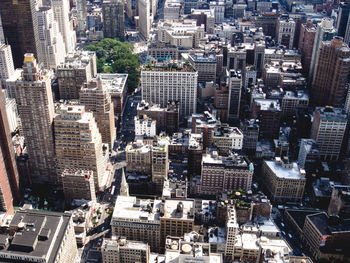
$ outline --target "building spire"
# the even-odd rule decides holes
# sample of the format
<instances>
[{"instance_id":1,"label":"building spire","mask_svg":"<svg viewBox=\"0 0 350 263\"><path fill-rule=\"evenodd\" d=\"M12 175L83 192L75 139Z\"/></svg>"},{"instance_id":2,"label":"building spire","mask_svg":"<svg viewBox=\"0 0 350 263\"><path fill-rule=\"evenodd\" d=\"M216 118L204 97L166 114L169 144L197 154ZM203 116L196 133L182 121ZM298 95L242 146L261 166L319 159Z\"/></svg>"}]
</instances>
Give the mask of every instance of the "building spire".
<instances>
[{"instance_id":1,"label":"building spire","mask_svg":"<svg viewBox=\"0 0 350 263\"><path fill-rule=\"evenodd\" d=\"M124 168L122 168L122 176L121 180L120 195L123 196L129 196L129 188L128 184L126 180Z\"/></svg>"}]
</instances>

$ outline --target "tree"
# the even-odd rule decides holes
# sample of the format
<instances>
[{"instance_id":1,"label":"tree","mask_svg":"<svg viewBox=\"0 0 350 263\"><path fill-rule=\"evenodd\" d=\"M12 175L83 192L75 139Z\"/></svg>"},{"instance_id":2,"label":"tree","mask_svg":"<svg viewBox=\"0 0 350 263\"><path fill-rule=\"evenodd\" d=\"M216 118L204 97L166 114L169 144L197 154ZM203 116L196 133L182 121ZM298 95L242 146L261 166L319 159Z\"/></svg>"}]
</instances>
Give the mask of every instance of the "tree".
<instances>
[{"instance_id":1,"label":"tree","mask_svg":"<svg viewBox=\"0 0 350 263\"><path fill-rule=\"evenodd\" d=\"M128 73L128 91L131 92L138 86L140 74L139 71L139 63L137 54L133 53L134 48L132 44L128 42L122 42L116 39L105 38L95 44L88 45L85 49L96 52L97 62L97 71L100 73Z\"/></svg>"}]
</instances>

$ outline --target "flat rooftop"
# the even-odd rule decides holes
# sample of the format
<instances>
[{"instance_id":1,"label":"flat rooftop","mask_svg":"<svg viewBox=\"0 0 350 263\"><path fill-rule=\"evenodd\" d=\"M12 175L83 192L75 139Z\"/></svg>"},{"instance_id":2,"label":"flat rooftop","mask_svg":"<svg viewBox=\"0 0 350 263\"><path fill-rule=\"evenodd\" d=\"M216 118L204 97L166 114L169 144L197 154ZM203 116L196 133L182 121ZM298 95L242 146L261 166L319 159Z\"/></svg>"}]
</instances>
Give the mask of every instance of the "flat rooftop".
<instances>
[{"instance_id":1,"label":"flat rooftop","mask_svg":"<svg viewBox=\"0 0 350 263\"><path fill-rule=\"evenodd\" d=\"M115 204L115 208L112 217L112 221L116 220L135 221L141 220L142 221L159 221L159 212L156 210L160 208L161 200L139 199L133 196L118 196Z\"/></svg>"},{"instance_id":2,"label":"flat rooftop","mask_svg":"<svg viewBox=\"0 0 350 263\"><path fill-rule=\"evenodd\" d=\"M118 73L108 74L104 74L100 73L102 74L98 74L97 78L100 78L102 82L102 84L109 92L112 96L122 94L125 89L127 80L128 78L128 74Z\"/></svg>"},{"instance_id":3,"label":"flat rooftop","mask_svg":"<svg viewBox=\"0 0 350 263\"><path fill-rule=\"evenodd\" d=\"M278 164L274 161L267 161L265 160L266 165L273 171L276 176L277 177L283 179L305 179L305 177L303 176L301 176L297 163L295 162L292 163L292 168L285 168L280 164Z\"/></svg>"},{"instance_id":4,"label":"flat rooftop","mask_svg":"<svg viewBox=\"0 0 350 263\"><path fill-rule=\"evenodd\" d=\"M10 245L0 250L0 262L4 252L12 257L33 257L37 260L45 259L49 263L53 263L60 247L63 238L70 220L70 214L32 210L24 210L16 212L10 224L10 228L15 229L15 233L12 241Z\"/></svg>"},{"instance_id":5,"label":"flat rooftop","mask_svg":"<svg viewBox=\"0 0 350 263\"><path fill-rule=\"evenodd\" d=\"M190 220L194 221L194 200L182 200L168 199L163 203L164 205L164 215L161 217L166 218L177 219Z\"/></svg>"}]
</instances>

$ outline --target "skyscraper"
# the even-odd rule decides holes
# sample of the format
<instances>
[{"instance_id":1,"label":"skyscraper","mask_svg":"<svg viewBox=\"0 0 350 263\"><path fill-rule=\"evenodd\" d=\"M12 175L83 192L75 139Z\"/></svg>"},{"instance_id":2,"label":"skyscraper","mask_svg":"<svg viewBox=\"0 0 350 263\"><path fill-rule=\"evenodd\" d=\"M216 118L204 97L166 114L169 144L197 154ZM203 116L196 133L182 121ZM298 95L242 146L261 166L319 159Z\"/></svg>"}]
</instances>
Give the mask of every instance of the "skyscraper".
<instances>
[{"instance_id":1,"label":"skyscraper","mask_svg":"<svg viewBox=\"0 0 350 263\"><path fill-rule=\"evenodd\" d=\"M13 63L11 48L11 46L1 43L1 39L0 42L0 84L5 88L7 78L8 79L14 74L15 70Z\"/></svg>"},{"instance_id":2,"label":"skyscraper","mask_svg":"<svg viewBox=\"0 0 350 263\"><path fill-rule=\"evenodd\" d=\"M54 13L54 17L57 22L58 22L59 30L61 33L64 40L66 51L67 53L73 51L75 48L76 36L75 31L71 30L70 26L69 17L69 1L63 0L51 0L51 5Z\"/></svg>"},{"instance_id":3,"label":"skyscraper","mask_svg":"<svg viewBox=\"0 0 350 263\"><path fill-rule=\"evenodd\" d=\"M54 12L50 7L44 6L45 7L40 7L36 13L37 16L39 36L40 50L38 53L38 59L44 68L56 68L59 64L63 62L66 54L65 45L57 22L54 17Z\"/></svg>"},{"instance_id":4,"label":"skyscraper","mask_svg":"<svg viewBox=\"0 0 350 263\"><path fill-rule=\"evenodd\" d=\"M340 37L336 37L329 41L323 41L318 52L318 56L315 65L315 71L311 91L311 101L313 105L321 106L325 106L327 105L337 107L341 107L345 100L347 89L348 77L350 70L350 49L347 44L343 43L343 39Z\"/></svg>"},{"instance_id":5,"label":"skyscraper","mask_svg":"<svg viewBox=\"0 0 350 263\"><path fill-rule=\"evenodd\" d=\"M23 61L23 57L25 53L33 53L37 57L38 50L39 46L38 39L38 30L36 26L37 24L35 12L36 8L36 0L0 0L0 15L2 19L2 25L5 38L7 42L11 47L14 60L15 67L21 67Z\"/></svg>"},{"instance_id":6,"label":"skyscraper","mask_svg":"<svg viewBox=\"0 0 350 263\"><path fill-rule=\"evenodd\" d=\"M227 72L228 76L229 97L229 119L232 120L237 120L239 119L240 107L241 98L242 82L242 78L240 73L235 71L236 70L229 70L231 71Z\"/></svg>"},{"instance_id":7,"label":"skyscraper","mask_svg":"<svg viewBox=\"0 0 350 263\"><path fill-rule=\"evenodd\" d=\"M76 0L77 18L77 32L79 36L81 36L85 34L85 30L87 29L87 4L86 0Z\"/></svg>"},{"instance_id":8,"label":"skyscraper","mask_svg":"<svg viewBox=\"0 0 350 263\"><path fill-rule=\"evenodd\" d=\"M345 37L346 33L348 30L348 25L349 19L350 7L348 3L347 2L343 2L339 4L339 12L337 22L337 28L338 36Z\"/></svg>"},{"instance_id":9,"label":"skyscraper","mask_svg":"<svg viewBox=\"0 0 350 263\"><path fill-rule=\"evenodd\" d=\"M44 183L57 184L55 168L55 159L54 146L53 129L54 107L51 86L51 80L48 72L40 69L33 54L27 53L24 57L23 70L22 77L16 81L16 99L19 113L22 123L22 128L26 143L30 160L30 164L33 174L32 178L34 183Z\"/></svg>"},{"instance_id":10,"label":"skyscraper","mask_svg":"<svg viewBox=\"0 0 350 263\"><path fill-rule=\"evenodd\" d=\"M102 137L102 142L109 144L110 147L113 147L113 144L116 138L116 133L113 104L111 100L111 96L99 77L96 79L94 79L89 82L85 83L83 87L80 92L80 103L84 105L87 111L92 111L94 115L97 125Z\"/></svg>"},{"instance_id":11,"label":"skyscraper","mask_svg":"<svg viewBox=\"0 0 350 263\"><path fill-rule=\"evenodd\" d=\"M124 26L124 2L119 0L107 0L109 1L104 0L102 5L103 23L104 37L124 39L124 35L125 31Z\"/></svg>"},{"instance_id":12,"label":"skyscraper","mask_svg":"<svg viewBox=\"0 0 350 263\"><path fill-rule=\"evenodd\" d=\"M314 74L316 61L317 59L317 55L322 41L331 40L336 34L337 30L334 28L333 23L333 19L329 18L323 18L321 22L317 24L316 34L315 37L314 41L312 54L311 59L309 74L309 80L312 82Z\"/></svg>"},{"instance_id":13,"label":"skyscraper","mask_svg":"<svg viewBox=\"0 0 350 263\"><path fill-rule=\"evenodd\" d=\"M102 144L102 139L94 117L92 112L86 112L84 106L76 105L61 105L57 112L58 114L55 118L54 126L55 130L55 144L57 164L57 173L60 177L65 169L76 169L92 171L94 179L96 191L103 189L106 184L105 177L105 173L107 165L107 161L109 156L108 151L108 147Z\"/></svg>"}]
</instances>

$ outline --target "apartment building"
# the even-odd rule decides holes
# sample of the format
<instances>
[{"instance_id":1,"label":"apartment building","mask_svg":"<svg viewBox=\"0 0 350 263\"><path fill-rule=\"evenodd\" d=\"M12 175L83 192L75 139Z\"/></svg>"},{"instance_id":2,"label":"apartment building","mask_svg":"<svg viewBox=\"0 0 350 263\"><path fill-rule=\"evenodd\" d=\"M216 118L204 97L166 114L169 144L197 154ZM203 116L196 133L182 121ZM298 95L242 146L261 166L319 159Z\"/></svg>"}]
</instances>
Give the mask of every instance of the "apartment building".
<instances>
[{"instance_id":1,"label":"apartment building","mask_svg":"<svg viewBox=\"0 0 350 263\"><path fill-rule=\"evenodd\" d=\"M103 190L106 186L108 176L107 163L109 156L108 145L102 143L102 138L92 112L86 112L84 106L76 105L68 105L62 104L57 111L54 124L55 138L55 145L57 165L56 167L58 175L61 175L65 169L80 169L92 171L95 184L96 191Z\"/></svg>"},{"instance_id":2,"label":"apartment building","mask_svg":"<svg viewBox=\"0 0 350 263\"><path fill-rule=\"evenodd\" d=\"M180 117L183 118L196 112L197 88L197 84L198 72L189 64L184 63L182 64L179 63L175 64L160 63L158 64L146 65L141 72L141 83L142 99L146 101L146 102L160 104L161 107L166 107L169 100L170 101L179 101Z\"/></svg>"},{"instance_id":3,"label":"apartment building","mask_svg":"<svg viewBox=\"0 0 350 263\"><path fill-rule=\"evenodd\" d=\"M254 171L254 167L252 163L246 158L237 154L232 154L227 157L219 156L217 152L214 151L203 155L202 162L201 175L200 192L203 194L212 195L216 195L221 192L229 190L236 189L250 190Z\"/></svg>"},{"instance_id":4,"label":"apartment building","mask_svg":"<svg viewBox=\"0 0 350 263\"><path fill-rule=\"evenodd\" d=\"M84 83L89 81L96 76L97 72L96 59L96 53L91 51L80 51L82 50L69 53L66 57L64 62L58 65L56 74L58 83L60 99L79 99L80 91Z\"/></svg>"},{"instance_id":5,"label":"apartment building","mask_svg":"<svg viewBox=\"0 0 350 263\"><path fill-rule=\"evenodd\" d=\"M270 199L274 200L276 202L284 202L289 201L296 202L300 202L302 199L306 182L305 172L303 169L299 169L297 163L293 162L289 162L287 156L283 160L277 156L274 161L264 161L263 167L262 169L263 173L262 174L264 182L269 194Z\"/></svg>"}]
</instances>

